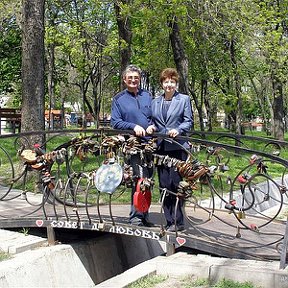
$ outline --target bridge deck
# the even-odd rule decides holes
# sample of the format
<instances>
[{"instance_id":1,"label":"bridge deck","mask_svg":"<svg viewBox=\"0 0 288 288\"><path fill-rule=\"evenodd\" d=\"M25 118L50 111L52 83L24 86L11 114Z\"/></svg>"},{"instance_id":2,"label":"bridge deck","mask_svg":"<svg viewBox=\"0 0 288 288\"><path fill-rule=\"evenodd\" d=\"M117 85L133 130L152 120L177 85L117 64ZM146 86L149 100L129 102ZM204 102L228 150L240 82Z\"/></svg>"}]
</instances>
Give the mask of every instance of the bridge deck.
<instances>
[{"instance_id":1,"label":"bridge deck","mask_svg":"<svg viewBox=\"0 0 288 288\"><path fill-rule=\"evenodd\" d=\"M153 227L139 227L128 224L129 205L112 205L110 210L108 205L93 206L86 208L76 208L69 206L65 206L60 203L46 203L42 205L42 196L39 194L32 194L25 199L17 198L12 201L0 201L0 228L33 227L37 227L41 228L51 226L55 228L78 229L91 230L122 234L147 238L165 241L178 247L183 246L188 247L211 254L231 258L273 260L279 260L286 226L286 222L282 221L272 221L267 226L267 218L246 215L243 219L238 219L233 212L226 210L214 210L199 208L187 207L185 210L187 215L186 230L181 232L167 232L163 230L164 218L159 204L155 204L150 207L150 220L156 225Z\"/></svg>"}]
</instances>

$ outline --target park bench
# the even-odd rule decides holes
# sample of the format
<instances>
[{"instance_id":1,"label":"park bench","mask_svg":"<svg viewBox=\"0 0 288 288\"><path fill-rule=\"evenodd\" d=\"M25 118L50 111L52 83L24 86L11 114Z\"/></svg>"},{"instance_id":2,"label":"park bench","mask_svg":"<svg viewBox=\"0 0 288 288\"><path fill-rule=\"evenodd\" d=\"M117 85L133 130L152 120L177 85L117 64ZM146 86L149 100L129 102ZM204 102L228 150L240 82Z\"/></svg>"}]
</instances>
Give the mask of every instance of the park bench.
<instances>
[{"instance_id":1,"label":"park bench","mask_svg":"<svg viewBox=\"0 0 288 288\"><path fill-rule=\"evenodd\" d=\"M99 126L102 127L107 127L105 128L110 127L110 120L106 119L99 119Z\"/></svg>"},{"instance_id":2,"label":"park bench","mask_svg":"<svg viewBox=\"0 0 288 288\"><path fill-rule=\"evenodd\" d=\"M15 134L16 133L16 129L18 129L18 133L20 133L21 127L21 113L20 109L14 108L0 108L0 134L2 134L2 129L5 128L9 129L10 130ZM1 124L6 123L5 127Z\"/></svg>"}]
</instances>

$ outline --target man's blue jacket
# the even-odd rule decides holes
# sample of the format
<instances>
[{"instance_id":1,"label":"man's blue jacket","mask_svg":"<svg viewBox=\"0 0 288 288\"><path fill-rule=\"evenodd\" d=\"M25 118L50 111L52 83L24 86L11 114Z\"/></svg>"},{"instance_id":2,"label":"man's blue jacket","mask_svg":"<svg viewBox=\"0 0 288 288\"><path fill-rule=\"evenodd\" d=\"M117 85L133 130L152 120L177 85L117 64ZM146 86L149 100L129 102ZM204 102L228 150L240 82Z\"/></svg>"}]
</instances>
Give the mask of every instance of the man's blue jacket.
<instances>
[{"instance_id":1,"label":"man's blue jacket","mask_svg":"<svg viewBox=\"0 0 288 288\"><path fill-rule=\"evenodd\" d=\"M111 125L114 129L129 130L133 130L136 125L138 125L142 127L146 130L147 127L152 124L151 117L152 114L151 109L152 95L146 90L139 89L137 95L132 94L126 89L121 92L115 95L112 102L111 115Z\"/></svg>"}]
</instances>

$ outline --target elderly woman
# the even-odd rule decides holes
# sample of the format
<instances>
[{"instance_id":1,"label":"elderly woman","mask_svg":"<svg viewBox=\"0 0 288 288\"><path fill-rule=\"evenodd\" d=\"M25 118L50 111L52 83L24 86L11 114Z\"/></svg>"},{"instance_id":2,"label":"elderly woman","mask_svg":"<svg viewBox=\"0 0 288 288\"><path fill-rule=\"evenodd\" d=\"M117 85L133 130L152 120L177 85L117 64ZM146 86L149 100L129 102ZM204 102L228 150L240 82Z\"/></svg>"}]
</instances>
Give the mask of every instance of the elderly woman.
<instances>
[{"instance_id":1,"label":"elderly woman","mask_svg":"<svg viewBox=\"0 0 288 288\"><path fill-rule=\"evenodd\" d=\"M145 131L149 134L156 132L170 136L169 137L174 138L178 135L185 135L186 132L190 131L193 125L193 114L191 106L190 97L187 95L182 94L177 91L177 85L179 80L179 76L177 72L174 68L165 68L160 75L160 83L165 93L152 101L152 118L153 124L149 126ZM163 201L163 209L167 224L165 228L169 231L179 231L184 230L184 219L182 210L183 200L180 199L179 204L175 212L176 197L175 195L167 193ZM175 171L175 167L169 167L163 164L158 166L158 173L160 189L163 191L164 187L169 191L176 193L179 183L182 179L179 173ZM157 154L164 155L182 160L186 160L187 156L186 152L181 148L181 144L188 149L188 143L179 141L180 145L174 142L164 140L159 142Z\"/></svg>"}]
</instances>

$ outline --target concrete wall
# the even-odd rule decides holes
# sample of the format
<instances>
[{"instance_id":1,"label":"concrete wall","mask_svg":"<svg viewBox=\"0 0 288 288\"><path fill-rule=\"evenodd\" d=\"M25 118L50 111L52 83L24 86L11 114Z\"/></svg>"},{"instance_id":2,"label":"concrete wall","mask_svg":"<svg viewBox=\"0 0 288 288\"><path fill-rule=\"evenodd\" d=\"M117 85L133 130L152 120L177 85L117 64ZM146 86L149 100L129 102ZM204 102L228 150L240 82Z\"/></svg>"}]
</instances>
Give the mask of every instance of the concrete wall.
<instances>
[{"instance_id":1,"label":"concrete wall","mask_svg":"<svg viewBox=\"0 0 288 288\"><path fill-rule=\"evenodd\" d=\"M163 247L156 241L147 239L114 234L108 234L103 237L83 244L72 245L72 247L91 277L95 284L103 281L123 272L124 271L138 264L164 253Z\"/></svg>"},{"instance_id":2,"label":"concrete wall","mask_svg":"<svg viewBox=\"0 0 288 288\"><path fill-rule=\"evenodd\" d=\"M107 234L102 237L85 242L71 245L59 245L48 247L41 247L34 250L27 251L14 255L11 259L0 262L0 287L92 287L101 282L125 271L135 265L164 253L164 249L162 245L155 240L111 234Z\"/></svg>"},{"instance_id":3,"label":"concrete wall","mask_svg":"<svg viewBox=\"0 0 288 288\"><path fill-rule=\"evenodd\" d=\"M164 256L156 257L148 261L142 263L114 277L102 282L95 287L100 288L124 288L133 283L141 278L151 275L160 275L173 278L173 281L169 283L164 282L161 287L184 287L183 278L190 279L192 283L197 279L206 279L210 281L211 285L223 279L229 279L239 283L249 282L253 283L255 287L268 288L288 288L288 267L283 270L279 270L279 261L262 261L224 258L198 254L194 255L182 252L178 252L168 257Z\"/></svg>"}]
</instances>

